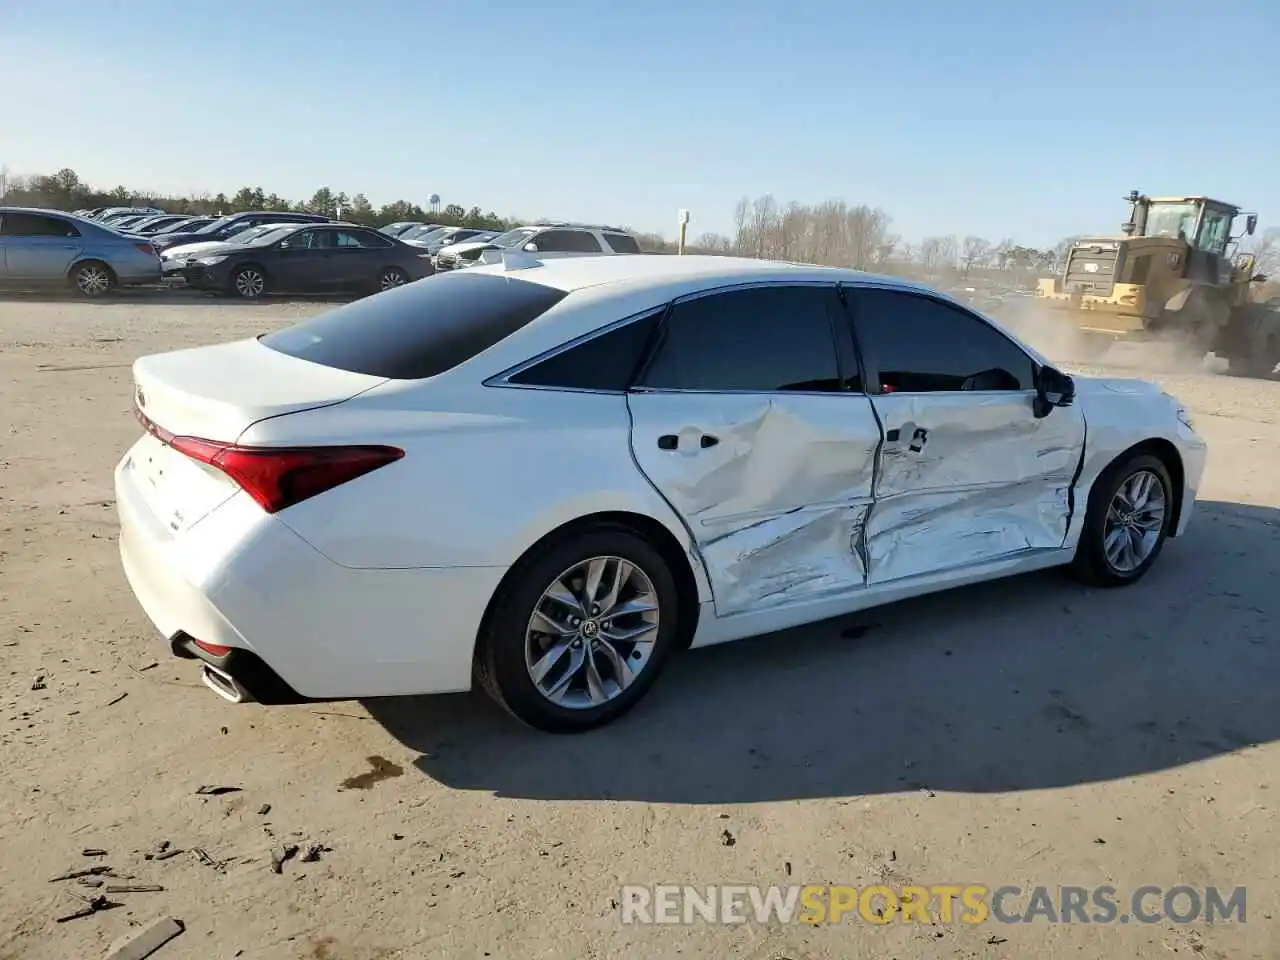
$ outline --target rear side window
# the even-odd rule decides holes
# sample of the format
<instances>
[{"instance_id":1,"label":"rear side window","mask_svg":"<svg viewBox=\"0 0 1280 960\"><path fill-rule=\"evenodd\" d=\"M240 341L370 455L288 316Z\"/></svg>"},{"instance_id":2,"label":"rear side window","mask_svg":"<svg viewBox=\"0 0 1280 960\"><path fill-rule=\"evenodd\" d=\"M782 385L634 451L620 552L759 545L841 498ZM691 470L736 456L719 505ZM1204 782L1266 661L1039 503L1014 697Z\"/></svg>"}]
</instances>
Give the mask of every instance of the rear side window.
<instances>
[{"instance_id":1,"label":"rear side window","mask_svg":"<svg viewBox=\"0 0 1280 960\"><path fill-rule=\"evenodd\" d=\"M509 377L509 383L571 389L625 392L630 384L661 315L659 311L586 340L551 356Z\"/></svg>"},{"instance_id":2,"label":"rear side window","mask_svg":"<svg viewBox=\"0 0 1280 960\"><path fill-rule=\"evenodd\" d=\"M463 271L442 274L352 303L259 339L265 346L296 358L351 372L398 379L420 379L440 374L468 360L538 318L566 297L566 291L523 280Z\"/></svg>"},{"instance_id":3,"label":"rear side window","mask_svg":"<svg viewBox=\"0 0 1280 960\"><path fill-rule=\"evenodd\" d=\"M540 252L572 252L595 253L602 252L602 247L592 234L578 230L549 230L536 235L532 240Z\"/></svg>"},{"instance_id":4,"label":"rear side window","mask_svg":"<svg viewBox=\"0 0 1280 960\"><path fill-rule=\"evenodd\" d=\"M609 245L616 253L625 254L637 254L641 252L640 248L637 242L633 237L623 234L609 233L605 233L604 236Z\"/></svg>"}]
</instances>

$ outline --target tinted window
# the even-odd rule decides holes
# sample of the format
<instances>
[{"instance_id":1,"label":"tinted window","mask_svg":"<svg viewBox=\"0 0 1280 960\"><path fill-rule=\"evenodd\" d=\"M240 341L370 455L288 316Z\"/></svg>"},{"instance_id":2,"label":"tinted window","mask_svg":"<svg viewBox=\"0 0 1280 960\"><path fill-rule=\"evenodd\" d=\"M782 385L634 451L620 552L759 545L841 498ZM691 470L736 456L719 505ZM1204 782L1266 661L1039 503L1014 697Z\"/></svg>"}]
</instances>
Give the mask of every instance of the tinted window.
<instances>
[{"instance_id":1,"label":"tinted window","mask_svg":"<svg viewBox=\"0 0 1280 960\"><path fill-rule=\"evenodd\" d=\"M661 315L659 311L587 340L548 358L510 377L510 383L591 390L626 391L641 361L645 349Z\"/></svg>"},{"instance_id":2,"label":"tinted window","mask_svg":"<svg viewBox=\"0 0 1280 960\"><path fill-rule=\"evenodd\" d=\"M968 312L924 296L887 290L864 289L856 292L856 321L858 336L870 363L878 368L883 392L924 392L974 390L1025 390L1033 387L1033 363L1029 356L995 328Z\"/></svg>"},{"instance_id":3,"label":"tinted window","mask_svg":"<svg viewBox=\"0 0 1280 960\"><path fill-rule=\"evenodd\" d=\"M640 248L636 240L632 237L627 235L611 233L605 233L604 236L610 247L617 253L630 254L637 254L641 252Z\"/></svg>"},{"instance_id":4,"label":"tinted window","mask_svg":"<svg viewBox=\"0 0 1280 960\"><path fill-rule=\"evenodd\" d=\"M602 252L602 247L592 234L578 230L549 230L541 233L533 238L532 242L536 244L539 252Z\"/></svg>"},{"instance_id":5,"label":"tinted window","mask_svg":"<svg viewBox=\"0 0 1280 960\"><path fill-rule=\"evenodd\" d=\"M478 354L539 317L566 297L566 291L522 280L463 271L443 274L353 303L260 338L263 344L282 353L326 366L382 377L417 379L442 373Z\"/></svg>"},{"instance_id":6,"label":"tinted window","mask_svg":"<svg viewBox=\"0 0 1280 960\"><path fill-rule=\"evenodd\" d=\"M73 224L59 218L23 213L6 213L2 215L1 233L8 236L45 237L78 237L80 233Z\"/></svg>"},{"instance_id":7,"label":"tinted window","mask_svg":"<svg viewBox=\"0 0 1280 960\"><path fill-rule=\"evenodd\" d=\"M389 240L373 231L359 231L351 232L343 232L340 236L351 239L359 246L363 248L386 248L392 246Z\"/></svg>"},{"instance_id":8,"label":"tinted window","mask_svg":"<svg viewBox=\"0 0 1280 960\"><path fill-rule=\"evenodd\" d=\"M832 391L841 389L829 310L834 294L831 288L774 286L723 292L675 304L664 326L656 356L643 378L643 384L650 388L714 391Z\"/></svg>"}]
</instances>

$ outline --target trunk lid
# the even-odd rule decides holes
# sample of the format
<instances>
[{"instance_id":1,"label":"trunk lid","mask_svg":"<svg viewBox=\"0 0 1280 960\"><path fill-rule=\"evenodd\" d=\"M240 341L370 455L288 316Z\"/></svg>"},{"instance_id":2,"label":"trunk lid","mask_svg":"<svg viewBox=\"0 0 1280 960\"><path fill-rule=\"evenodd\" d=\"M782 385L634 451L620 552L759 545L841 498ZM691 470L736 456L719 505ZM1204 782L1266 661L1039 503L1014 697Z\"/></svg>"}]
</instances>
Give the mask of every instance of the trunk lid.
<instances>
[{"instance_id":1,"label":"trunk lid","mask_svg":"<svg viewBox=\"0 0 1280 960\"><path fill-rule=\"evenodd\" d=\"M148 419L170 433L229 443L235 442L248 426L262 419L339 403L384 382L385 378L356 373L304 361L264 346L253 339L141 357L133 365L135 404Z\"/></svg>"},{"instance_id":2,"label":"trunk lid","mask_svg":"<svg viewBox=\"0 0 1280 960\"><path fill-rule=\"evenodd\" d=\"M163 525L175 534L184 532L236 493L239 488L224 472L176 451L170 444L171 437L192 437L232 445L251 424L264 419L340 403L386 381L382 378L331 368L290 357L252 339L143 357L134 362L134 402L138 412L152 425L130 451L121 467L136 493Z\"/></svg>"}]
</instances>

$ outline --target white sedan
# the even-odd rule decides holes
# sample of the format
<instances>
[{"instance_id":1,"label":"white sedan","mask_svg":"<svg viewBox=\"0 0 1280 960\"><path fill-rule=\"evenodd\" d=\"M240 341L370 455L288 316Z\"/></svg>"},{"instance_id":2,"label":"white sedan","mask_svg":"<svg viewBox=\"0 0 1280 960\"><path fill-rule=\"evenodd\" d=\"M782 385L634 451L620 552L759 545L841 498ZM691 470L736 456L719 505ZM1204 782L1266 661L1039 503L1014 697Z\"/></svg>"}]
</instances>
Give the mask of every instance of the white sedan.
<instances>
[{"instance_id":1,"label":"white sedan","mask_svg":"<svg viewBox=\"0 0 1280 960\"><path fill-rule=\"evenodd\" d=\"M134 363L137 413L146 431L115 469L123 565L138 600L176 655L202 661L206 683L229 700L277 703L460 691L479 683L516 717L545 731L577 731L613 720L641 699L675 651L753 636L947 588L1062 565L1096 586L1132 585L1189 523L1205 463L1205 446L1176 400L1144 381L1071 378L986 318L921 285L837 269L726 258L665 256L578 258L542 262L509 252L502 263L433 277L323 314L259 338L144 357Z\"/></svg>"}]
</instances>

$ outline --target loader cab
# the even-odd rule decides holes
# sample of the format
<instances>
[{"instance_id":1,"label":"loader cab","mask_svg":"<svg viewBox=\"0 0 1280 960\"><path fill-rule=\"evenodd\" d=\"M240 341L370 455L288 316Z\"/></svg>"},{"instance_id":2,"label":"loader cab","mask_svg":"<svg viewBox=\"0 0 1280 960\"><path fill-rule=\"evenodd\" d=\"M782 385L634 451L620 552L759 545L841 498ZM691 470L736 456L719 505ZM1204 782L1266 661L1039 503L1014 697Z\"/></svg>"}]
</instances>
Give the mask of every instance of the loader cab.
<instances>
[{"instance_id":1,"label":"loader cab","mask_svg":"<svg viewBox=\"0 0 1280 960\"><path fill-rule=\"evenodd\" d=\"M1180 198L1152 198L1147 201L1141 215L1143 222L1139 235L1177 239L1188 244L1193 249L1214 258L1225 257L1230 244L1240 237L1231 235L1234 220L1242 211L1234 205L1204 197L1184 197ZM1256 216L1249 214L1245 232L1251 234L1256 223Z\"/></svg>"}]
</instances>

